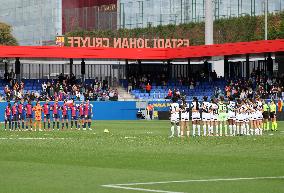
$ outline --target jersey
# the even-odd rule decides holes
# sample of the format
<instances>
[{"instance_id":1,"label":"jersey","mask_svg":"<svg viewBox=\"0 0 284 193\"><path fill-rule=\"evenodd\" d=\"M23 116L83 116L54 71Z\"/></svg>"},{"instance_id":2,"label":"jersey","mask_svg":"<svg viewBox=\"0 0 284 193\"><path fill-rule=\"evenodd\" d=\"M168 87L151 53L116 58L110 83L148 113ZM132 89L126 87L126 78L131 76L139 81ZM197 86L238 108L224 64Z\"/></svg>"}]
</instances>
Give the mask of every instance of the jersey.
<instances>
[{"instance_id":1,"label":"jersey","mask_svg":"<svg viewBox=\"0 0 284 193\"><path fill-rule=\"evenodd\" d=\"M172 103L170 106L171 118L170 116L171 122L175 123L179 122L179 110L180 112L179 104L177 103Z\"/></svg>"},{"instance_id":2,"label":"jersey","mask_svg":"<svg viewBox=\"0 0 284 193\"><path fill-rule=\"evenodd\" d=\"M230 101L227 107L229 112L232 111L230 112L234 112L236 108L236 103L234 101Z\"/></svg>"},{"instance_id":3,"label":"jersey","mask_svg":"<svg viewBox=\"0 0 284 193\"><path fill-rule=\"evenodd\" d=\"M44 115L49 115L50 113L50 105L47 103L46 102L43 106L43 109Z\"/></svg>"},{"instance_id":4,"label":"jersey","mask_svg":"<svg viewBox=\"0 0 284 193\"><path fill-rule=\"evenodd\" d=\"M221 113L227 113L228 111L228 109L227 104L220 102L218 105L218 111L219 115Z\"/></svg>"},{"instance_id":5,"label":"jersey","mask_svg":"<svg viewBox=\"0 0 284 193\"><path fill-rule=\"evenodd\" d=\"M15 103L12 107L12 114L13 116L17 115L17 111L18 109L16 104Z\"/></svg>"},{"instance_id":6,"label":"jersey","mask_svg":"<svg viewBox=\"0 0 284 193\"><path fill-rule=\"evenodd\" d=\"M28 103L26 106L26 114L30 116L31 114L32 116L32 109L33 109L32 105Z\"/></svg>"},{"instance_id":7,"label":"jersey","mask_svg":"<svg viewBox=\"0 0 284 193\"><path fill-rule=\"evenodd\" d=\"M79 114L80 116L84 116L84 106L82 105L80 105L78 109L79 110Z\"/></svg>"},{"instance_id":8,"label":"jersey","mask_svg":"<svg viewBox=\"0 0 284 193\"><path fill-rule=\"evenodd\" d=\"M212 113L213 115L217 115L218 114L218 110L219 108L217 104L215 103L211 103L210 107L211 106Z\"/></svg>"},{"instance_id":9,"label":"jersey","mask_svg":"<svg viewBox=\"0 0 284 193\"><path fill-rule=\"evenodd\" d=\"M211 104L211 103L205 101L205 102L202 103L202 112L205 113L209 113L210 112Z\"/></svg>"},{"instance_id":10,"label":"jersey","mask_svg":"<svg viewBox=\"0 0 284 193\"><path fill-rule=\"evenodd\" d=\"M199 113L199 110L201 107L199 102L192 102L191 105L192 112L197 112L198 111Z\"/></svg>"},{"instance_id":11,"label":"jersey","mask_svg":"<svg viewBox=\"0 0 284 193\"><path fill-rule=\"evenodd\" d=\"M65 116L66 116L68 112L68 108L66 104L63 104L62 109L61 107L62 111L62 115Z\"/></svg>"},{"instance_id":12,"label":"jersey","mask_svg":"<svg viewBox=\"0 0 284 193\"><path fill-rule=\"evenodd\" d=\"M5 114L6 118L10 118L11 114L11 109L8 105L5 110Z\"/></svg>"},{"instance_id":13,"label":"jersey","mask_svg":"<svg viewBox=\"0 0 284 193\"><path fill-rule=\"evenodd\" d=\"M35 120L40 121L41 120L41 116L42 108L40 105L36 105L38 106L33 107L33 109L35 113Z\"/></svg>"},{"instance_id":14,"label":"jersey","mask_svg":"<svg viewBox=\"0 0 284 193\"><path fill-rule=\"evenodd\" d=\"M52 107L53 113L54 115L58 115L58 112L59 108L58 110L59 106L58 103L54 103Z\"/></svg>"},{"instance_id":15,"label":"jersey","mask_svg":"<svg viewBox=\"0 0 284 193\"><path fill-rule=\"evenodd\" d=\"M19 114L23 114L23 110L24 108L23 104L20 103L18 106L18 110Z\"/></svg>"},{"instance_id":16,"label":"jersey","mask_svg":"<svg viewBox=\"0 0 284 193\"><path fill-rule=\"evenodd\" d=\"M71 108L71 115L72 117L76 117L77 109L78 108L74 105L73 105L69 108Z\"/></svg>"},{"instance_id":17,"label":"jersey","mask_svg":"<svg viewBox=\"0 0 284 193\"><path fill-rule=\"evenodd\" d=\"M188 103L183 103L181 106L180 111L181 109L181 120L184 121L189 121L189 112L190 108Z\"/></svg>"}]
</instances>

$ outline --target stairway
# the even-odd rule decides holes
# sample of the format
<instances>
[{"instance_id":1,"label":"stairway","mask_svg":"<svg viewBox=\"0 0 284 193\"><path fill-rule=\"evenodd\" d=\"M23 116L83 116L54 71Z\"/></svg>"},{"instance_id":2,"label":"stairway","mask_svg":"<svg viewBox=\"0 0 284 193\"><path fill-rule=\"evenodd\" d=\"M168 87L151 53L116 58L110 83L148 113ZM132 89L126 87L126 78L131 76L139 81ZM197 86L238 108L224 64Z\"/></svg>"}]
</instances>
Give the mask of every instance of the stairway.
<instances>
[{"instance_id":1,"label":"stairway","mask_svg":"<svg viewBox=\"0 0 284 193\"><path fill-rule=\"evenodd\" d=\"M121 86L119 86L118 88L117 86L118 93L119 97L118 95L118 100L121 101L125 101L136 100L135 97L130 94L126 91L126 89Z\"/></svg>"}]
</instances>

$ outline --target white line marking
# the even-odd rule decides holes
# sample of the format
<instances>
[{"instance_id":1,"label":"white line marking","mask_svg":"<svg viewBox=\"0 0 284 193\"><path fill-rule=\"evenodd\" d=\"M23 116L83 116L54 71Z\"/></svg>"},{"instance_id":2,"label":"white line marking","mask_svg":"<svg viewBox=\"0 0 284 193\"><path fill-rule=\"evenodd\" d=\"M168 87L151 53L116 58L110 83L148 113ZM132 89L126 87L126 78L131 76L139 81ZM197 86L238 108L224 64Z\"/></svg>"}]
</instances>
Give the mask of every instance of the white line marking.
<instances>
[{"instance_id":1,"label":"white line marking","mask_svg":"<svg viewBox=\"0 0 284 193\"><path fill-rule=\"evenodd\" d=\"M0 138L0 140L64 140L67 138Z\"/></svg>"},{"instance_id":2,"label":"white line marking","mask_svg":"<svg viewBox=\"0 0 284 193\"><path fill-rule=\"evenodd\" d=\"M112 188L119 189L133 190L140 191L148 192L167 193L183 193L181 192L176 192L170 191L158 190L139 188L130 187L128 186L145 185L164 184L175 183L179 183L198 182L208 182L227 181L231 181L250 180L254 180L273 179L284 179L284 176L276 176L274 177L251 177L233 178L226 178L208 179L197 179L189 180L171 181L167 181L153 182L135 183L117 184L102 185L102 187Z\"/></svg>"},{"instance_id":3,"label":"white line marking","mask_svg":"<svg viewBox=\"0 0 284 193\"><path fill-rule=\"evenodd\" d=\"M124 186L112 185L102 185L102 187L104 187L118 189L132 190L139 191L149 192L164 193L184 193L182 192L175 192L171 191L157 190L152 189L136 188Z\"/></svg>"}]
</instances>

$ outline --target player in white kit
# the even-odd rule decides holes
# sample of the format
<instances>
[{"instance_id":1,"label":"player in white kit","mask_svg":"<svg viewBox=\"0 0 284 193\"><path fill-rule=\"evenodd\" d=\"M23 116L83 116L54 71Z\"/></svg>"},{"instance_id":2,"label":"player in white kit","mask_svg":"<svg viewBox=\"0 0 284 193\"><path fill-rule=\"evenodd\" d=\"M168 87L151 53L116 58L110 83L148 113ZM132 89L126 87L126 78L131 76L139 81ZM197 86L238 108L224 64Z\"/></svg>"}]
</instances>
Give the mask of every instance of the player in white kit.
<instances>
[{"instance_id":1,"label":"player in white kit","mask_svg":"<svg viewBox=\"0 0 284 193\"><path fill-rule=\"evenodd\" d=\"M180 119L179 116L180 110L179 106L181 106L177 103L178 99L174 97L172 99L172 104L170 106L170 115L171 129L171 133L170 138L174 137L175 130L175 126L176 126L177 132L177 136L180 137L180 127L179 123Z\"/></svg>"},{"instance_id":2,"label":"player in white kit","mask_svg":"<svg viewBox=\"0 0 284 193\"><path fill-rule=\"evenodd\" d=\"M256 107L257 105L256 112L257 117L256 115L257 121L257 127L255 133L256 131L256 135L262 135L263 131L262 129L262 125L263 115L262 116L263 109L263 105L261 100L259 96L257 96L256 99Z\"/></svg>"},{"instance_id":3,"label":"player in white kit","mask_svg":"<svg viewBox=\"0 0 284 193\"><path fill-rule=\"evenodd\" d=\"M197 97L193 97L193 102L191 103L192 117L192 123L193 131L192 135L195 136L196 134L196 127L197 129L197 133L198 131L197 135L199 136L201 135L200 126L200 122L201 118L200 117L200 113L199 111L201 107L199 102L198 101Z\"/></svg>"},{"instance_id":4,"label":"player in white kit","mask_svg":"<svg viewBox=\"0 0 284 193\"><path fill-rule=\"evenodd\" d=\"M203 136L206 136L207 134L207 129L208 127L208 131L210 127L211 114L210 116L211 108L211 104L207 101L208 97L206 96L203 97L202 108L202 114L203 130Z\"/></svg>"},{"instance_id":5,"label":"player in white kit","mask_svg":"<svg viewBox=\"0 0 284 193\"><path fill-rule=\"evenodd\" d=\"M180 105L181 117L181 136L185 135L184 134L184 131L187 130L187 134L188 138L190 136L189 119L189 113L190 109L189 105L186 101L185 98L182 98L182 104Z\"/></svg>"},{"instance_id":6,"label":"player in white kit","mask_svg":"<svg viewBox=\"0 0 284 193\"><path fill-rule=\"evenodd\" d=\"M211 105L210 103L211 107L210 116L211 117L210 121L210 125L208 133L209 136L213 136L214 134L214 126L216 130L216 136L220 135L218 133L219 128L218 130L218 106L216 102L216 99L211 99Z\"/></svg>"},{"instance_id":7,"label":"player in white kit","mask_svg":"<svg viewBox=\"0 0 284 193\"><path fill-rule=\"evenodd\" d=\"M234 133L236 133L236 103L234 102L232 97L229 97L228 112L228 120L229 128L230 136L233 136Z\"/></svg>"}]
</instances>

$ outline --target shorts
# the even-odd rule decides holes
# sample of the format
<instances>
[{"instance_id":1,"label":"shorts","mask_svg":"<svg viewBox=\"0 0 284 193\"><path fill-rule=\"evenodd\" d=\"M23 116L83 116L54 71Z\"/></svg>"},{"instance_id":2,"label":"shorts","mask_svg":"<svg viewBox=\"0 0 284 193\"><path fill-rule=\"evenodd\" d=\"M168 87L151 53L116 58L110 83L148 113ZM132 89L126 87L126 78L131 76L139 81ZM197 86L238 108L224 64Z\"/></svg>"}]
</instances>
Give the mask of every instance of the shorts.
<instances>
[{"instance_id":1,"label":"shorts","mask_svg":"<svg viewBox=\"0 0 284 193\"><path fill-rule=\"evenodd\" d=\"M35 120L37 121L41 121L41 116L35 116Z\"/></svg>"},{"instance_id":2,"label":"shorts","mask_svg":"<svg viewBox=\"0 0 284 193\"><path fill-rule=\"evenodd\" d=\"M249 114L243 114L244 120L244 122L249 123L250 119L249 118Z\"/></svg>"},{"instance_id":3,"label":"shorts","mask_svg":"<svg viewBox=\"0 0 284 193\"><path fill-rule=\"evenodd\" d=\"M44 117L46 119L50 119L50 114L45 114Z\"/></svg>"},{"instance_id":4,"label":"shorts","mask_svg":"<svg viewBox=\"0 0 284 193\"><path fill-rule=\"evenodd\" d=\"M87 119L91 119L91 115L86 115L85 118Z\"/></svg>"},{"instance_id":5,"label":"shorts","mask_svg":"<svg viewBox=\"0 0 284 193\"><path fill-rule=\"evenodd\" d=\"M181 113L181 121L189 121L189 113L187 112L185 113Z\"/></svg>"},{"instance_id":6,"label":"shorts","mask_svg":"<svg viewBox=\"0 0 284 193\"><path fill-rule=\"evenodd\" d=\"M236 114L236 122L244 122L244 118L243 114Z\"/></svg>"},{"instance_id":7,"label":"shorts","mask_svg":"<svg viewBox=\"0 0 284 193\"><path fill-rule=\"evenodd\" d=\"M257 120L262 120L263 118L262 112L261 111L257 111L256 114L257 118L256 116Z\"/></svg>"},{"instance_id":8,"label":"shorts","mask_svg":"<svg viewBox=\"0 0 284 193\"><path fill-rule=\"evenodd\" d=\"M276 113L274 112L270 112L270 118L276 118Z\"/></svg>"},{"instance_id":9,"label":"shorts","mask_svg":"<svg viewBox=\"0 0 284 193\"><path fill-rule=\"evenodd\" d=\"M200 115L200 113L198 112L192 112L192 121L200 121L201 120Z\"/></svg>"},{"instance_id":10,"label":"shorts","mask_svg":"<svg viewBox=\"0 0 284 193\"><path fill-rule=\"evenodd\" d=\"M22 113L18 115L18 119L20 120L24 120L24 117Z\"/></svg>"},{"instance_id":11,"label":"shorts","mask_svg":"<svg viewBox=\"0 0 284 193\"><path fill-rule=\"evenodd\" d=\"M72 116L71 119L73 120L77 120L77 116Z\"/></svg>"},{"instance_id":12,"label":"shorts","mask_svg":"<svg viewBox=\"0 0 284 193\"><path fill-rule=\"evenodd\" d=\"M210 121L211 119L211 117L210 113L207 113L203 112L202 115L202 121Z\"/></svg>"},{"instance_id":13,"label":"shorts","mask_svg":"<svg viewBox=\"0 0 284 193\"><path fill-rule=\"evenodd\" d=\"M218 114L210 114L210 121L218 121Z\"/></svg>"},{"instance_id":14,"label":"shorts","mask_svg":"<svg viewBox=\"0 0 284 193\"><path fill-rule=\"evenodd\" d=\"M170 119L171 123L178 123L179 121L179 114L174 113L176 114L171 114L171 115Z\"/></svg>"},{"instance_id":15,"label":"shorts","mask_svg":"<svg viewBox=\"0 0 284 193\"><path fill-rule=\"evenodd\" d=\"M12 118L13 121L18 121L18 116L17 115L13 115Z\"/></svg>"},{"instance_id":16,"label":"shorts","mask_svg":"<svg viewBox=\"0 0 284 193\"><path fill-rule=\"evenodd\" d=\"M67 120L68 118L68 116L66 115L62 115L62 119Z\"/></svg>"},{"instance_id":17,"label":"shorts","mask_svg":"<svg viewBox=\"0 0 284 193\"><path fill-rule=\"evenodd\" d=\"M58 114L53 114L53 118L56 119L58 119L59 115L58 117Z\"/></svg>"},{"instance_id":18,"label":"shorts","mask_svg":"<svg viewBox=\"0 0 284 193\"><path fill-rule=\"evenodd\" d=\"M268 111L264 111L262 114L264 119L269 119L269 112Z\"/></svg>"},{"instance_id":19,"label":"shorts","mask_svg":"<svg viewBox=\"0 0 284 193\"><path fill-rule=\"evenodd\" d=\"M85 116L84 115L80 115L80 119L83 120L84 120Z\"/></svg>"},{"instance_id":20,"label":"shorts","mask_svg":"<svg viewBox=\"0 0 284 193\"><path fill-rule=\"evenodd\" d=\"M4 120L10 122L11 120L11 116L9 116Z\"/></svg>"},{"instance_id":21,"label":"shorts","mask_svg":"<svg viewBox=\"0 0 284 193\"><path fill-rule=\"evenodd\" d=\"M229 110L227 119L230 120L236 120L236 113L231 111L230 112Z\"/></svg>"},{"instance_id":22,"label":"shorts","mask_svg":"<svg viewBox=\"0 0 284 193\"><path fill-rule=\"evenodd\" d=\"M228 119L228 114L226 113L220 113L218 117L218 121L227 121Z\"/></svg>"}]
</instances>

